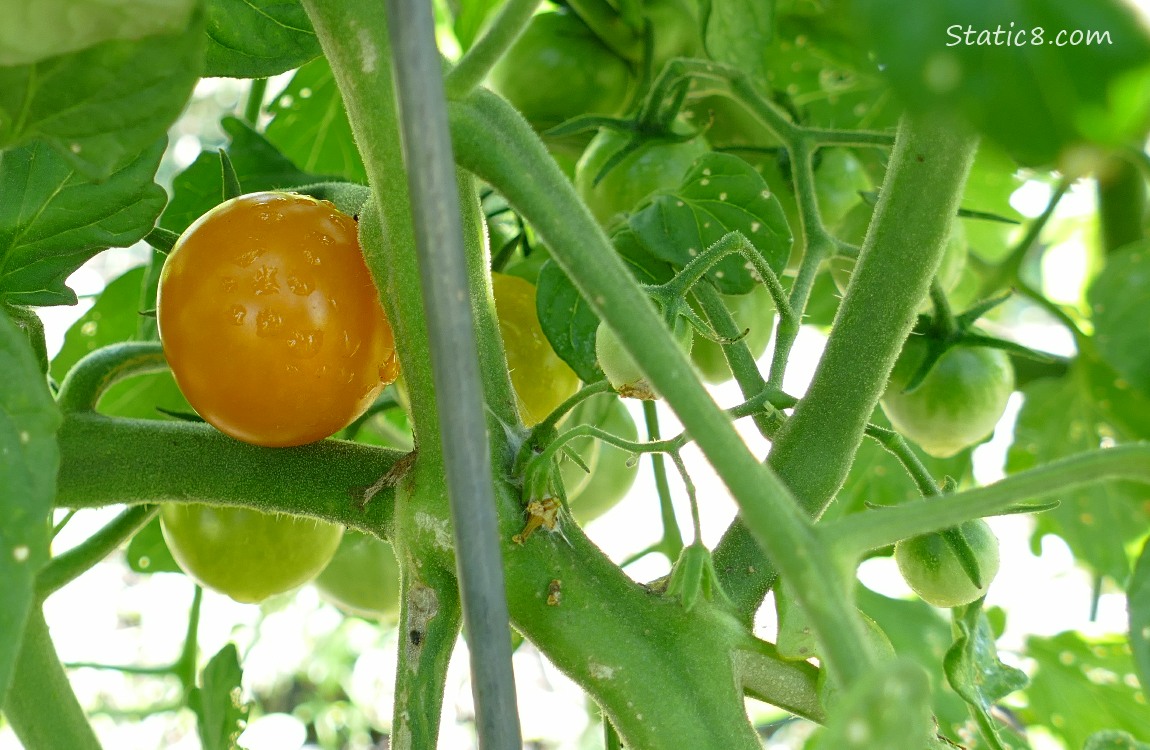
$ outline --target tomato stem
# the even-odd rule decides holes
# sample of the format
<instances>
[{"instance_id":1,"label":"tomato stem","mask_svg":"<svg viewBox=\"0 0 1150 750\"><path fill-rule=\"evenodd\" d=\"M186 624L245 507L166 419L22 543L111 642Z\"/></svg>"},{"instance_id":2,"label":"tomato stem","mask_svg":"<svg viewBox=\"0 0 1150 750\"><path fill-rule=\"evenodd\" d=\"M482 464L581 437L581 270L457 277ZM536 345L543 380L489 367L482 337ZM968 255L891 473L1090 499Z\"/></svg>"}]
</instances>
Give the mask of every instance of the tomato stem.
<instances>
[{"instance_id":1,"label":"tomato stem","mask_svg":"<svg viewBox=\"0 0 1150 750\"><path fill-rule=\"evenodd\" d=\"M53 558L38 574L36 582L37 595L43 600L78 577L107 556L155 516L158 506L145 504L129 508L77 546Z\"/></svg>"},{"instance_id":2,"label":"tomato stem","mask_svg":"<svg viewBox=\"0 0 1150 750\"><path fill-rule=\"evenodd\" d=\"M445 78L446 95L452 99L463 97L480 84L502 55L522 32L542 0L507 0L500 9L483 34L463 56Z\"/></svg>"}]
</instances>

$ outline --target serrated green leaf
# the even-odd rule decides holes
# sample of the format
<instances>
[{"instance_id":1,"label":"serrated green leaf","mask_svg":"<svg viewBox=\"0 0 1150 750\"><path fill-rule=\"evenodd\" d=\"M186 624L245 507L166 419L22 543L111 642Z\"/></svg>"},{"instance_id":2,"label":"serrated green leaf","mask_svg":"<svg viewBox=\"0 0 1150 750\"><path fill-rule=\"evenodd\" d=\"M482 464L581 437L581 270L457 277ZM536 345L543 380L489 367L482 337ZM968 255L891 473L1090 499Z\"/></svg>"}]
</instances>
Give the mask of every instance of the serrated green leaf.
<instances>
[{"instance_id":1,"label":"serrated green leaf","mask_svg":"<svg viewBox=\"0 0 1150 750\"><path fill-rule=\"evenodd\" d=\"M929 679L922 667L911 660L898 659L880 664L870 671L835 705L825 729L814 743L810 750L873 750L878 747L887 750L924 750L933 738L930 705Z\"/></svg>"},{"instance_id":2,"label":"serrated green leaf","mask_svg":"<svg viewBox=\"0 0 1150 750\"><path fill-rule=\"evenodd\" d=\"M43 142L0 152L0 296L15 304L42 305L76 304L75 293L65 285L66 278L84 262L108 247L128 247L149 233L165 203L166 194L153 180L165 144L159 141L133 161L99 183L84 178Z\"/></svg>"},{"instance_id":3,"label":"serrated green leaf","mask_svg":"<svg viewBox=\"0 0 1150 750\"><path fill-rule=\"evenodd\" d=\"M953 610L954 625L957 632L955 641L944 658L944 669L950 686L966 701L973 711L981 715L980 725L996 735L988 740L1001 746L990 711L991 707L1002 698L1027 686L1026 673L1002 663L998 656L994 635L989 622L982 610L981 600L965 607Z\"/></svg>"},{"instance_id":4,"label":"serrated green leaf","mask_svg":"<svg viewBox=\"0 0 1150 750\"><path fill-rule=\"evenodd\" d=\"M241 699L241 682L242 674L235 645L229 643L212 658L201 673L201 685L191 690L188 697L188 705L196 713L198 731L204 750L233 750L237 747L236 740L245 726L249 708Z\"/></svg>"},{"instance_id":5,"label":"serrated green leaf","mask_svg":"<svg viewBox=\"0 0 1150 750\"><path fill-rule=\"evenodd\" d=\"M1092 733L1106 729L1127 731L1138 741L1150 741L1150 710L1134 676L1129 644L1124 637L1116 636L1088 640L1078 633L1066 632L1048 638L1030 637L1026 645L1026 653L1037 665L1026 693L1029 707L1018 712L1026 725L1041 725L1071 748L1082 747Z\"/></svg>"},{"instance_id":6,"label":"serrated green leaf","mask_svg":"<svg viewBox=\"0 0 1150 750\"><path fill-rule=\"evenodd\" d=\"M1139 742L1127 732L1111 730L1105 730L1091 735L1083 746L1083 750L1150 750L1150 744Z\"/></svg>"},{"instance_id":7,"label":"serrated green leaf","mask_svg":"<svg viewBox=\"0 0 1150 750\"><path fill-rule=\"evenodd\" d=\"M1005 0L991 4L952 0L908 4L899 0L854 0L861 38L870 41L893 89L914 110L939 110L968 120L1025 164L1050 164L1082 142L1114 146L1143 136L1147 124L1146 87L1150 70L1150 38L1130 7L1116 0L1094 0L1089 3L1042 0ZM1090 43L1068 44L1074 32L1106 34Z\"/></svg>"},{"instance_id":8,"label":"serrated green leaf","mask_svg":"<svg viewBox=\"0 0 1150 750\"><path fill-rule=\"evenodd\" d=\"M743 160L731 155L712 152L697 160L673 194L657 195L650 204L629 217L629 225L642 245L652 256L681 267L731 231L739 231L747 238L776 273L781 273L790 252L791 234L778 199L773 196L762 176ZM755 282L747 268L748 262L743 256L731 255L713 266L708 276L724 294L745 294L751 290Z\"/></svg>"},{"instance_id":9,"label":"serrated green leaf","mask_svg":"<svg viewBox=\"0 0 1150 750\"><path fill-rule=\"evenodd\" d=\"M958 739L969 718L965 703L948 685L942 667L944 657L953 640L951 625L939 610L919 600L898 600L881 595L859 585L856 589L856 602L860 610L874 620L889 639L899 657L912 659L926 669L930 682L930 691L934 713L939 723L939 731L953 739Z\"/></svg>"},{"instance_id":10,"label":"serrated green leaf","mask_svg":"<svg viewBox=\"0 0 1150 750\"><path fill-rule=\"evenodd\" d=\"M321 57L300 68L269 108L274 115L265 132L266 138L302 169L311 172L333 174L356 183L367 184L367 176L337 87L328 62Z\"/></svg>"},{"instance_id":11,"label":"serrated green leaf","mask_svg":"<svg viewBox=\"0 0 1150 750\"><path fill-rule=\"evenodd\" d=\"M537 312L541 326L553 349L584 382L595 382L603 377L598 367L595 349L595 337L599 324L599 319L560 267L552 260L547 260L540 270L536 291Z\"/></svg>"},{"instance_id":12,"label":"serrated green leaf","mask_svg":"<svg viewBox=\"0 0 1150 750\"><path fill-rule=\"evenodd\" d=\"M1148 522L1147 486L1135 483L1110 481L1093 484L1054 496L1061 505L1035 517L1034 544L1046 534L1056 534L1065 540L1079 562L1123 585L1130 570L1127 546L1143 534ZM1033 380L1023 388L1024 402L1014 430L1014 441L1008 452L1006 471L1012 474L1070 455L1099 449L1112 435L1112 431L1092 400L1077 371L1072 371L1065 378Z\"/></svg>"},{"instance_id":13,"label":"serrated green leaf","mask_svg":"<svg viewBox=\"0 0 1150 750\"><path fill-rule=\"evenodd\" d=\"M159 517L156 516L130 539L126 552L126 557L129 567L137 573L148 574L164 572L173 573L183 573L171 554L163 537Z\"/></svg>"},{"instance_id":14,"label":"serrated green leaf","mask_svg":"<svg viewBox=\"0 0 1150 750\"><path fill-rule=\"evenodd\" d=\"M1092 346L1082 346L1074 366L1084 389L1089 393L1091 402L1095 405L1107 424L1113 427L1117 437L1126 441L1150 440L1150 394L1135 388L1100 357Z\"/></svg>"},{"instance_id":15,"label":"serrated green leaf","mask_svg":"<svg viewBox=\"0 0 1150 750\"><path fill-rule=\"evenodd\" d=\"M1135 667L1144 691L1150 692L1150 539L1143 546L1126 590L1130 641Z\"/></svg>"},{"instance_id":16,"label":"serrated green leaf","mask_svg":"<svg viewBox=\"0 0 1150 750\"><path fill-rule=\"evenodd\" d=\"M227 151L244 191L249 193L264 190L284 189L329 180L331 176L317 175L300 170L261 135L244 122L234 117L225 117L220 124L232 139ZM223 187L219 155L203 151L191 165L174 179L172 198L160 219L160 224L163 228L180 233L199 217L222 201Z\"/></svg>"},{"instance_id":17,"label":"serrated green leaf","mask_svg":"<svg viewBox=\"0 0 1150 750\"><path fill-rule=\"evenodd\" d=\"M1150 352L1145 345L1146 310L1150 310L1150 240L1135 243L1109 255L1105 267L1089 288L1088 295L1095 330L1094 341L1101 357L1116 370L1129 385L1143 394L1150 395Z\"/></svg>"},{"instance_id":18,"label":"serrated green leaf","mask_svg":"<svg viewBox=\"0 0 1150 750\"><path fill-rule=\"evenodd\" d=\"M55 479L60 457L55 437L61 418L26 337L6 315L0 314L0 372L4 373L4 385L0 390L0 519L0 601L4 602L0 609L0 706L8 688L28 615L33 604L35 576L49 557L49 521L55 495Z\"/></svg>"},{"instance_id":19,"label":"serrated green leaf","mask_svg":"<svg viewBox=\"0 0 1150 750\"><path fill-rule=\"evenodd\" d=\"M127 162L138 161L140 154L153 147L182 112L202 69L204 38L200 32L204 14L196 12L187 26L171 34L149 36L135 41L107 41L71 54L49 58L27 65L0 68L0 148L9 148L40 139L50 144L74 168L97 180L110 176Z\"/></svg>"},{"instance_id":20,"label":"serrated green leaf","mask_svg":"<svg viewBox=\"0 0 1150 750\"><path fill-rule=\"evenodd\" d=\"M206 4L206 24L207 44L204 76L254 78L276 75L300 66L323 53L305 10L297 0L209 0Z\"/></svg>"},{"instance_id":21,"label":"serrated green leaf","mask_svg":"<svg viewBox=\"0 0 1150 750\"><path fill-rule=\"evenodd\" d=\"M765 90L767 83L765 49L770 41L773 28L774 3L762 0L709 0L710 11L705 22L704 44L709 56L715 60L732 65L747 73L758 86Z\"/></svg>"}]
</instances>

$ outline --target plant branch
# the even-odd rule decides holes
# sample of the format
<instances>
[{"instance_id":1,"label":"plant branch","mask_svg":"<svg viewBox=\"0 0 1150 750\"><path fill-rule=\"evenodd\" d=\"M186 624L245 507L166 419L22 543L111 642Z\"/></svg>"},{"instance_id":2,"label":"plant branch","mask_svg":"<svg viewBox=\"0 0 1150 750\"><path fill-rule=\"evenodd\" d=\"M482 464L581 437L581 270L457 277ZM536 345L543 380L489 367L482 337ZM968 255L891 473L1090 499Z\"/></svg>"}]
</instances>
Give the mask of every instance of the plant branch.
<instances>
[{"instance_id":1,"label":"plant branch","mask_svg":"<svg viewBox=\"0 0 1150 750\"><path fill-rule=\"evenodd\" d=\"M456 65L447 75L445 81L446 93L449 98L456 99L465 96L482 82L493 66L521 33L542 0L507 0L500 9L485 32L463 56Z\"/></svg>"},{"instance_id":2,"label":"plant branch","mask_svg":"<svg viewBox=\"0 0 1150 750\"><path fill-rule=\"evenodd\" d=\"M131 507L124 511L114 519L79 545L51 559L38 575L36 580L37 596L43 600L81 575L113 551L155 516L158 510L157 506L144 504Z\"/></svg>"},{"instance_id":3,"label":"plant branch","mask_svg":"<svg viewBox=\"0 0 1150 750\"><path fill-rule=\"evenodd\" d=\"M828 523L818 532L848 554L860 554L892 544L902 539L955 526L970 519L998 514L1014 506L1082 486L1117 479L1131 480L1150 484L1150 444L1120 446L1066 458L1010 476L992 485L952 494L945 494Z\"/></svg>"}]
</instances>

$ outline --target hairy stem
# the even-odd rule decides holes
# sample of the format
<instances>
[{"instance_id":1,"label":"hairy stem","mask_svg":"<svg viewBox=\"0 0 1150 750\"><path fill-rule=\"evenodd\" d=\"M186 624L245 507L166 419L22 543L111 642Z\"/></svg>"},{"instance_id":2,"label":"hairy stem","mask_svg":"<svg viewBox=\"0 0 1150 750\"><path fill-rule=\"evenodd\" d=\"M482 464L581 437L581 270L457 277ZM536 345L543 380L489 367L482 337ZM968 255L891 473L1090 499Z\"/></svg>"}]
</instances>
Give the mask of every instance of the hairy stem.
<instances>
[{"instance_id":1,"label":"hairy stem","mask_svg":"<svg viewBox=\"0 0 1150 750\"><path fill-rule=\"evenodd\" d=\"M819 517L845 479L865 429L942 256L943 245L953 219L975 149L975 137L938 122L906 119L901 126L879 200L857 265L810 388L775 441L767 461L812 519ZM775 578L777 569L756 546L744 520L732 524L715 551L716 569L728 593L744 617L751 618Z\"/></svg>"}]
</instances>

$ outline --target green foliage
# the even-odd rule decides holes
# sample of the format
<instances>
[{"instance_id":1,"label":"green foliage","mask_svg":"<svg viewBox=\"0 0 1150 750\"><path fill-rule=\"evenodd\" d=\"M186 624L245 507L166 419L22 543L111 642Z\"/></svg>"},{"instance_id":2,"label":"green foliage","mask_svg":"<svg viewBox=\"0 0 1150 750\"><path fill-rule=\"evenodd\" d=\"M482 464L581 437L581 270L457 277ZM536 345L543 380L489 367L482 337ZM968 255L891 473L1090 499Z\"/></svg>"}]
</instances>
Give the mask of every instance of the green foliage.
<instances>
[{"instance_id":1,"label":"green foliage","mask_svg":"<svg viewBox=\"0 0 1150 750\"><path fill-rule=\"evenodd\" d=\"M263 134L282 154L302 169L311 173L336 175L351 182L366 184L367 178L360 155L356 148L342 100L326 59L321 57L300 67L288 84L268 107L273 116Z\"/></svg>"},{"instance_id":2,"label":"green foliage","mask_svg":"<svg viewBox=\"0 0 1150 750\"><path fill-rule=\"evenodd\" d=\"M197 31L203 25L203 14L196 13L186 27L170 33L151 35L135 41L109 40L79 51L27 64L0 68L0 148L11 148L39 139L51 145L68 164L90 178L101 179L112 175L156 143L181 112L201 71L204 39Z\"/></svg>"},{"instance_id":3,"label":"green foliage","mask_svg":"<svg viewBox=\"0 0 1150 750\"><path fill-rule=\"evenodd\" d=\"M1150 397L1150 354L1145 346L1145 338L1139 334L1145 327L1145 311L1150 308L1150 242L1143 241L1121 250L1109 256L1105 267L1090 287L1089 296L1095 328L1094 340L1103 359L1115 369L1129 387Z\"/></svg>"},{"instance_id":4,"label":"green foliage","mask_svg":"<svg viewBox=\"0 0 1150 750\"><path fill-rule=\"evenodd\" d=\"M227 152L243 190L249 192L289 188L323 181L325 177L300 170L251 126L236 118L225 117L220 124L231 138ZM204 152L174 180L173 189L174 193L158 223L161 227L181 233L197 218L223 201L223 181L218 154Z\"/></svg>"},{"instance_id":5,"label":"green foliage","mask_svg":"<svg viewBox=\"0 0 1150 750\"><path fill-rule=\"evenodd\" d=\"M302 5L296 0L248 0L242 3L225 0L209 0L206 4L206 29L208 42L205 55L204 76L254 78L276 75L300 66L321 54L320 46Z\"/></svg>"},{"instance_id":6,"label":"green foliage","mask_svg":"<svg viewBox=\"0 0 1150 750\"><path fill-rule=\"evenodd\" d=\"M208 662L201 674L201 685L192 689L187 702L197 715L197 727L204 750L233 750L237 747L236 740L246 723L249 707L241 699L241 670L235 645L229 643Z\"/></svg>"},{"instance_id":7,"label":"green foliage","mask_svg":"<svg viewBox=\"0 0 1150 750\"><path fill-rule=\"evenodd\" d=\"M1129 644L1122 638L1088 639L1076 633L1066 632L1047 638L1031 637L1026 643L1026 653L1038 664L1027 690L1028 707L1019 714L1025 723L1042 725L1072 748L1081 747L1094 732L1111 729L1129 732L1137 741L1150 742L1150 725L1146 721L1147 712L1145 696L1134 677Z\"/></svg>"},{"instance_id":8,"label":"green foliage","mask_svg":"<svg viewBox=\"0 0 1150 750\"><path fill-rule=\"evenodd\" d=\"M928 679L922 667L910 661L897 660L881 665L843 696L830 722L807 747L811 750L844 750L882 747L892 750L921 750L932 742Z\"/></svg>"},{"instance_id":9,"label":"green foliage","mask_svg":"<svg viewBox=\"0 0 1150 750\"><path fill-rule=\"evenodd\" d=\"M1025 0L991 4L952 0L906 6L893 0L855 0L852 5L865 39L871 43L895 91L911 109L936 109L965 118L1025 164L1043 165L1072 157L1071 150L1086 141L1115 147L1147 126L1146 110L1137 102L1150 74L1150 38L1132 9L1115 0L1101 0L1087 4ZM1090 44L1085 33L1101 34Z\"/></svg>"},{"instance_id":10,"label":"green foliage","mask_svg":"<svg viewBox=\"0 0 1150 750\"><path fill-rule=\"evenodd\" d=\"M1129 636L1137 673L1144 691L1150 691L1150 540L1144 545L1127 588L1127 602L1129 621Z\"/></svg>"},{"instance_id":11,"label":"green foliage","mask_svg":"<svg viewBox=\"0 0 1150 750\"><path fill-rule=\"evenodd\" d=\"M5 386L0 391L0 519L0 597L5 603L0 612L0 686L0 706L11 681L26 619L35 603L33 594L36 574L48 559L49 527L59 455L55 434L60 422L60 415L48 392L44 378L25 336L6 315L0 315L0 371L5 374Z\"/></svg>"},{"instance_id":12,"label":"green foliage","mask_svg":"<svg viewBox=\"0 0 1150 750\"><path fill-rule=\"evenodd\" d=\"M791 234L779 203L771 194L762 178L743 160L725 154L709 154L694 163L677 189L655 197L651 204L631 216L629 224L646 250L663 261L680 266L731 231L741 231L776 273L781 272L789 253ZM742 256L732 255L716 264L707 275L722 292L728 294L748 294L755 283Z\"/></svg>"},{"instance_id":13,"label":"green foliage","mask_svg":"<svg viewBox=\"0 0 1150 750\"><path fill-rule=\"evenodd\" d=\"M71 166L56 152L41 142L0 152L0 268L0 297L17 304L48 305L75 304L76 296L64 283L68 275L91 257L110 247L127 247L148 234L164 204L164 191L152 181L163 150L163 143L153 142L147 149L103 180L89 180Z\"/></svg>"},{"instance_id":14,"label":"green foliage","mask_svg":"<svg viewBox=\"0 0 1150 750\"><path fill-rule=\"evenodd\" d=\"M1106 481L1062 494L1057 508L1037 516L1032 544L1036 549L1043 535L1053 533L1064 539L1080 562L1121 584L1126 580L1131 565L1126 546L1143 535L1150 511L1144 502L1146 488L1142 485ZM1007 470L1012 473L1082 451L1097 449L1111 432L1105 417L1084 387L1079 373L1072 372L1067 377L1034 381L1023 388L1024 403L1015 428L1015 439L1008 452Z\"/></svg>"}]
</instances>

